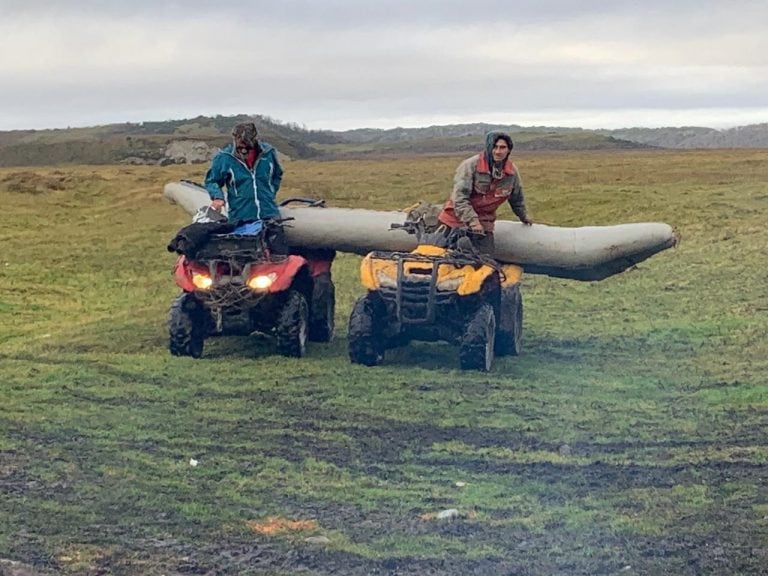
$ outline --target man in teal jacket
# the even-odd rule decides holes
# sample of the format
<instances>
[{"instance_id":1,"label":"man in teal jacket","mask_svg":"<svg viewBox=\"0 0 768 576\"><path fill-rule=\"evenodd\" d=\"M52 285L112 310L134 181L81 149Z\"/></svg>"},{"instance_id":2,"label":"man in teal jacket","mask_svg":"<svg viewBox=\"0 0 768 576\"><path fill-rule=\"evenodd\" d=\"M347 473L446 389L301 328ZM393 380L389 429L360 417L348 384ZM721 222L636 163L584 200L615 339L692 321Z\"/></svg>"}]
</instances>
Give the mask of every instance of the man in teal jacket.
<instances>
[{"instance_id":1,"label":"man in teal jacket","mask_svg":"<svg viewBox=\"0 0 768 576\"><path fill-rule=\"evenodd\" d=\"M246 222L279 218L280 214L276 199L283 173L274 148L265 142L259 140L256 126L252 122L235 125L232 131L233 143L226 146L215 155L205 178L205 186L212 201L210 206L218 211L227 203L228 217L231 222ZM226 185L226 196L223 190Z\"/></svg>"}]
</instances>

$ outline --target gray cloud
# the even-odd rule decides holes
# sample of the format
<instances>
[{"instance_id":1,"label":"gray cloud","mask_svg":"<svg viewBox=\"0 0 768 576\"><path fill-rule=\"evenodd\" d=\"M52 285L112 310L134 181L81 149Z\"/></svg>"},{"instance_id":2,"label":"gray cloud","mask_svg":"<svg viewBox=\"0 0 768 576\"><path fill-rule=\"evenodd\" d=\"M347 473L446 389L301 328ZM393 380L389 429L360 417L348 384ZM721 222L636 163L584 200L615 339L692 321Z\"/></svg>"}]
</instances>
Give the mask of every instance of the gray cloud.
<instances>
[{"instance_id":1,"label":"gray cloud","mask_svg":"<svg viewBox=\"0 0 768 576\"><path fill-rule=\"evenodd\" d=\"M427 123L431 119L513 121L514 117L565 120L569 117L620 124L634 123L640 110L649 124L690 115L708 125L768 121L768 39L761 28L768 19L768 4L761 2L678 2L673 6L654 0L641 3L627 0L610 3L558 1L516 3L479 0L471 5L453 0L363 2L351 0L256 2L223 5L200 1L178 2L70 2L49 6L47 1L0 1L0 79L0 129L73 125L186 117L200 114L261 113L314 128Z\"/></svg>"}]
</instances>

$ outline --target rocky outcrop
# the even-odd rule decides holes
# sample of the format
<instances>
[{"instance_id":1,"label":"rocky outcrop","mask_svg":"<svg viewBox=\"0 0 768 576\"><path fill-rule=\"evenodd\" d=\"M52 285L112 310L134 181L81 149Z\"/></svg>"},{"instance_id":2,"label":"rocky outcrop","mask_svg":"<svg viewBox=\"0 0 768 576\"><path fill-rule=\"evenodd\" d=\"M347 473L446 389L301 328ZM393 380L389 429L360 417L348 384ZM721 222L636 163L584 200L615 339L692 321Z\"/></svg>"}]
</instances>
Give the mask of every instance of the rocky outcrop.
<instances>
[{"instance_id":1,"label":"rocky outcrop","mask_svg":"<svg viewBox=\"0 0 768 576\"><path fill-rule=\"evenodd\" d=\"M169 144L164 153L165 157L162 164L191 164L204 163L210 160L214 151L206 142L193 140L175 140Z\"/></svg>"}]
</instances>

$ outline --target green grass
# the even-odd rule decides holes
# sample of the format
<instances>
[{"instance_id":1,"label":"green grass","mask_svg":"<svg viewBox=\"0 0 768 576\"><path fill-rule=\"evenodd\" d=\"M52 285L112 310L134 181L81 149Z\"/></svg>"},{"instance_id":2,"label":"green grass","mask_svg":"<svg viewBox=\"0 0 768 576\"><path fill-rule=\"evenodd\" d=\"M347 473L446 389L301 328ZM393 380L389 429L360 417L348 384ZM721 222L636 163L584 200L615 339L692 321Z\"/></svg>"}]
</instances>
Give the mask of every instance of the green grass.
<instances>
[{"instance_id":1,"label":"green grass","mask_svg":"<svg viewBox=\"0 0 768 576\"><path fill-rule=\"evenodd\" d=\"M497 360L490 374L461 372L452 346L420 343L389 353L382 367L351 366L346 357L346 320L359 288L356 256L340 255L335 264L338 332L333 344L310 344L308 357L297 361L275 356L273 342L260 337L211 339L200 361L169 356L164 321L176 291L169 273L174 259L164 246L189 217L162 199L162 184L182 177L201 178L203 167L79 167L0 170L0 199L4 204L0 277L0 555L55 574L669 574L762 574L768 560L768 446L765 432L768 421L768 290L766 286L768 151L523 153L516 159L525 181L530 210L537 221L570 226L663 220L679 229L682 244L602 283L580 283L526 275L523 288L526 311L523 355ZM448 192L458 157L288 163L282 196L324 196L331 205L389 209L405 207L420 199L438 201ZM312 529L261 532L253 528L271 517L314 522ZM452 507L460 517L442 522L434 515ZM306 536L326 535L328 544L307 543Z\"/></svg>"}]
</instances>

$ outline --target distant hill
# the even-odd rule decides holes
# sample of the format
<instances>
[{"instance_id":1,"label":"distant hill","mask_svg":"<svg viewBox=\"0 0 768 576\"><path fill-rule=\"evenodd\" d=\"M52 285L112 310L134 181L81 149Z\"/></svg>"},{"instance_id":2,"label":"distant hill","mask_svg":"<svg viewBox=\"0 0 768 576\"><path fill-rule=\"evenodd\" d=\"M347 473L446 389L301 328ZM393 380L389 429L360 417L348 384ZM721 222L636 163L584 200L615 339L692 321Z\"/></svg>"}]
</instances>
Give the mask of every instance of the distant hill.
<instances>
[{"instance_id":1,"label":"distant hill","mask_svg":"<svg viewBox=\"0 0 768 576\"><path fill-rule=\"evenodd\" d=\"M425 154L472 153L481 148L484 137L489 128L484 125L472 125L471 128L460 126L450 126L410 129L398 129L383 131L359 130L337 133L345 142L319 147L330 157L410 154L408 155ZM515 150L583 150L647 148L648 145L618 139L608 135L603 135L588 131L572 130L518 128L519 132L504 128L512 134Z\"/></svg>"},{"instance_id":2,"label":"distant hill","mask_svg":"<svg viewBox=\"0 0 768 576\"><path fill-rule=\"evenodd\" d=\"M624 147L689 148L768 148L768 123L744 126L723 130L701 127L633 128L607 130L587 130L578 128L506 125L476 123L470 124L425 127L421 128L367 129L357 129L334 133L346 141L359 144L384 144L396 142L409 142L438 139L472 137L476 140L491 130L502 130L510 133L522 149L539 148L548 148L550 144L579 147L583 145L607 148Z\"/></svg>"},{"instance_id":3,"label":"distant hill","mask_svg":"<svg viewBox=\"0 0 768 576\"><path fill-rule=\"evenodd\" d=\"M115 124L95 127L41 130L21 130L0 132L0 166L26 166L75 163L84 164L154 164L176 162L180 159L169 157L166 153L172 144L180 142L204 143L212 152L231 141L230 130L237 122L254 121L259 129L261 137L276 147L281 153L290 157L309 158L323 154L312 145L329 145L340 141L333 133L306 130L295 125L279 123L267 117L239 115L233 116L199 117L190 119L153 122Z\"/></svg>"},{"instance_id":4,"label":"distant hill","mask_svg":"<svg viewBox=\"0 0 768 576\"><path fill-rule=\"evenodd\" d=\"M274 145L282 154L291 158L329 158L398 154L444 154L476 151L481 144L484 134L490 130L503 130L511 133L517 150L587 150L655 147L660 148L768 148L768 124L759 124L724 130L696 127L670 128L631 128L615 130L588 130L577 128L507 125L481 123L414 128L374 129L365 128L345 131L310 130L295 124L279 122L265 116L232 116L198 117L190 119L117 124L85 128L38 130L21 130L0 132L0 166L27 166L61 164L159 164L207 161L215 150L229 142L232 124L254 120L263 139Z\"/></svg>"},{"instance_id":5,"label":"distant hill","mask_svg":"<svg viewBox=\"0 0 768 576\"><path fill-rule=\"evenodd\" d=\"M409 128L377 129L366 128L349 130L335 133L345 141L356 143L413 141L437 138L447 138L483 135L492 130L499 130L511 133L555 133L562 134L585 131L579 128L545 127L524 127L517 125L505 125L481 123L473 123L471 124L449 125Z\"/></svg>"},{"instance_id":6,"label":"distant hill","mask_svg":"<svg viewBox=\"0 0 768 576\"><path fill-rule=\"evenodd\" d=\"M632 128L607 131L603 130L595 131L601 134L608 134L614 137L658 147L669 148L768 148L768 123L763 123L722 130L717 130L709 128L695 127L667 128Z\"/></svg>"}]
</instances>

